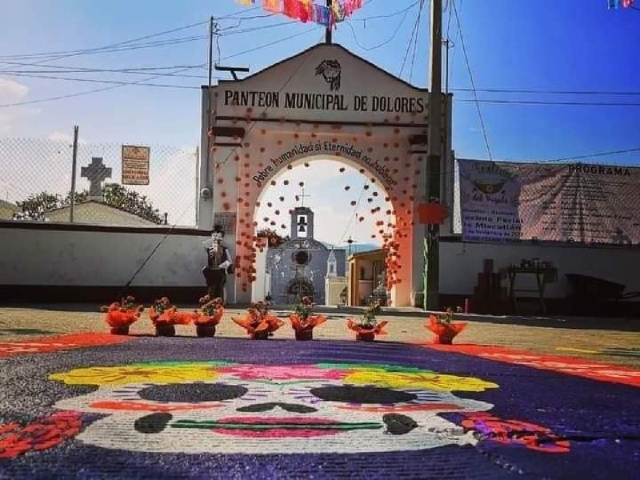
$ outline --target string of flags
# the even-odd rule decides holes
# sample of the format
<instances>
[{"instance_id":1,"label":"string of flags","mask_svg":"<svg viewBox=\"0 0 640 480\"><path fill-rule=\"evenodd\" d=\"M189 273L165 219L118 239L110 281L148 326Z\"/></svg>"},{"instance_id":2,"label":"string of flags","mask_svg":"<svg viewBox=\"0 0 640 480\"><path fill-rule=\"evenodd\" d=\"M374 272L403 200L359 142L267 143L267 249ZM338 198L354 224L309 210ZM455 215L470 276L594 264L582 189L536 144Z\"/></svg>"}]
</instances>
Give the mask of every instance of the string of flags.
<instances>
[{"instance_id":1,"label":"string of flags","mask_svg":"<svg viewBox=\"0 0 640 480\"><path fill-rule=\"evenodd\" d=\"M304 23L313 22L328 27L334 27L336 23L343 21L357 10L363 6L364 0L331 0L331 6L317 4L312 0L262 0L262 6L265 11L271 13L279 13L284 15L291 19L298 20ZM247 6L256 4L256 0L235 0L239 4Z\"/></svg>"},{"instance_id":2,"label":"string of flags","mask_svg":"<svg viewBox=\"0 0 640 480\"><path fill-rule=\"evenodd\" d=\"M634 0L608 0L608 8L611 9L617 9L621 7L624 8L629 8L633 6Z\"/></svg>"}]
</instances>

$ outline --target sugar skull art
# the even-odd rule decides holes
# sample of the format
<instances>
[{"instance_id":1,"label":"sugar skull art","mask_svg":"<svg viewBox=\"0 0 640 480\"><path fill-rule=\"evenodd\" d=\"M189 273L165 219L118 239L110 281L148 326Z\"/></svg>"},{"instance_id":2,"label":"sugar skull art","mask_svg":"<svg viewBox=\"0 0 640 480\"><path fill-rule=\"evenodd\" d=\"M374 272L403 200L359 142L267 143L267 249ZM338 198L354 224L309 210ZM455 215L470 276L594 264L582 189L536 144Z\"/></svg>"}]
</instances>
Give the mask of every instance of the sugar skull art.
<instances>
[{"instance_id":1,"label":"sugar skull art","mask_svg":"<svg viewBox=\"0 0 640 480\"><path fill-rule=\"evenodd\" d=\"M476 443L474 436L437 415L446 412L464 413L489 411L494 405L480 401L462 398L451 392L480 392L498 385L476 378L441 374L416 368L366 364L256 365L216 362L175 362L84 368L53 374L49 378L73 385L98 385L98 389L92 393L60 401L55 405L56 409L105 414L103 418L91 424L76 438L85 443L105 448L145 452L245 454L347 453L429 449L447 445Z\"/></svg>"}]
</instances>

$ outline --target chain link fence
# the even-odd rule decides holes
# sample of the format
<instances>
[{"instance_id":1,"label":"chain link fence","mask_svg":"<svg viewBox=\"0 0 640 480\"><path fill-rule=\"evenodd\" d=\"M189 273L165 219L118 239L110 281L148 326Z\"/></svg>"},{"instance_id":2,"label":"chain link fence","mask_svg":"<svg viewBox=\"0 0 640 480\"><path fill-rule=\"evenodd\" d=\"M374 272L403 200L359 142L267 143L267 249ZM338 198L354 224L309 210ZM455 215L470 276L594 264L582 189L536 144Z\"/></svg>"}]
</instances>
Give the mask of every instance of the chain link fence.
<instances>
[{"instance_id":1,"label":"chain link fence","mask_svg":"<svg viewBox=\"0 0 640 480\"><path fill-rule=\"evenodd\" d=\"M91 143L79 142L77 152L76 182L74 202L71 195L73 171L73 147L71 141L43 139L13 138L0 138L0 220L76 223L112 226L146 226L165 225L194 226L196 222L198 160L196 147L176 147L161 145L147 145L149 154L148 185L129 185L130 180L123 179L123 145L112 143ZM147 183L145 179L138 178L137 183Z\"/></svg>"}]
</instances>

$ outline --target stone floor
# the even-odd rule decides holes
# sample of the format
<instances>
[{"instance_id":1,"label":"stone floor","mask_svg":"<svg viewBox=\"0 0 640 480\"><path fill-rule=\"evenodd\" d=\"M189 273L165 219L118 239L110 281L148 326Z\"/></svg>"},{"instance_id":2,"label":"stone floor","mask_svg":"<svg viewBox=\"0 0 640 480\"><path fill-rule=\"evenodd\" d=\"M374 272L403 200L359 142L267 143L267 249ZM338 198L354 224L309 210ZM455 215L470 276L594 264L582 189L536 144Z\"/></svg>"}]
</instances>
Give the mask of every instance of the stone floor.
<instances>
[{"instance_id":1,"label":"stone floor","mask_svg":"<svg viewBox=\"0 0 640 480\"><path fill-rule=\"evenodd\" d=\"M454 342L460 344L492 345L529 350L540 353L578 357L601 362L640 367L640 319L543 318L463 316L462 321L468 321L468 327ZM0 341L12 341L63 333L108 331L97 305L43 305L36 307L0 307ZM425 343L430 341L432 334L425 329L426 313L408 310L385 313L379 317L389 321L388 336L378 338L384 342ZM316 340L347 340L353 338L353 333L346 328L346 319L355 318L353 313L341 313L337 309L326 313L330 320L313 333ZM228 309L223 320L219 326L217 335L224 337L245 337L244 331L231 321L230 317L244 315L244 310ZM129 330L133 334L153 334L153 327L146 314ZM286 325L275 334L276 338L293 339L294 335L290 326ZM195 336L195 329L191 326L177 326L177 335ZM289 314L285 311L274 310L283 320Z\"/></svg>"}]
</instances>

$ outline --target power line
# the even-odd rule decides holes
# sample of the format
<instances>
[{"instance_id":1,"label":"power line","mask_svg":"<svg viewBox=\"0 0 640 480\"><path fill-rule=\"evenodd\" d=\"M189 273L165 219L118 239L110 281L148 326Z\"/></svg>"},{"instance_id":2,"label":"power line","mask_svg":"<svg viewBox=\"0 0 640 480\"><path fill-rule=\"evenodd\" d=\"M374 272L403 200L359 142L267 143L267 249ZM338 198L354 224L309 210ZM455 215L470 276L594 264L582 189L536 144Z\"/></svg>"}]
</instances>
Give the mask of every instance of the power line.
<instances>
[{"instance_id":1,"label":"power line","mask_svg":"<svg viewBox=\"0 0 640 480\"><path fill-rule=\"evenodd\" d=\"M490 161L492 159L492 155L489 143L485 124L477 97L477 92L475 86L472 69L471 68L461 25L455 1L451 1L451 5L453 8L460 37L463 52L472 87L475 100L476 107L480 121L485 144Z\"/></svg>"},{"instance_id":2,"label":"power line","mask_svg":"<svg viewBox=\"0 0 640 480\"><path fill-rule=\"evenodd\" d=\"M640 147L635 147L637 148L633 148L622 150L603 152L594 153L592 154L569 157L557 158L559 159L546 160L543 162L558 162L570 160L577 160L598 157L614 155L625 154L629 153L640 152Z\"/></svg>"},{"instance_id":3,"label":"power line","mask_svg":"<svg viewBox=\"0 0 640 480\"><path fill-rule=\"evenodd\" d=\"M209 35L203 35L201 36L196 36L186 37L170 40L157 41L129 46L124 46L112 48L95 49L91 51L74 54L47 57L37 62L27 63L23 66L36 66L45 64L52 61L74 56L87 55L93 55L128 51L177 45L181 44L190 43L207 39ZM0 59L0 63L12 64L10 61L4 61Z\"/></svg>"},{"instance_id":4,"label":"power line","mask_svg":"<svg viewBox=\"0 0 640 480\"><path fill-rule=\"evenodd\" d=\"M409 52L413 46L413 54L410 72L409 82L411 80L413 73L413 69L415 64L415 60L419 35L419 28L423 11L424 5L424 0L421 0L418 12L407 47L405 53L400 71L399 77L402 78L402 76L407 59L408 61Z\"/></svg>"},{"instance_id":5,"label":"power line","mask_svg":"<svg viewBox=\"0 0 640 480\"><path fill-rule=\"evenodd\" d=\"M480 99L476 98L472 99L458 99L454 97L454 102L465 103L477 103L504 105L515 105L562 106L595 106L618 107L640 107L640 103L618 102L600 102L560 101L549 101L527 100L516 100L494 99Z\"/></svg>"},{"instance_id":6,"label":"power line","mask_svg":"<svg viewBox=\"0 0 640 480\"><path fill-rule=\"evenodd\" d=\"M226 60L234 58L266 48L285 41L307 35L310 33L314 33L321 29L322 31L326 27L318 27L311 30L306 30L302 32L285 37L279 40L274 41L254 48L233 54L220 58L220 61Z\"/></svg>"},{"instance_id":7,"label":"power line","mask_svg":"<svg viewBox=\"0 0 640 480\"><path fill-rule=\"evenodd\" d=\"M177 65L167 66L145 67L125 67L108 69L102 68L93 68L72 66L52 65L46 65L47 68L56 70L7 70L0 72L4 74L18 73L23 74L80 73L121 73L128 74L130 73L147 75L150 71L169 70L184 68L196 67L199 65ZM2 62L22 66L29 66L30 64L19 62ZM174 76L201 78L201 76L176 75ZM168 74L166 76L172 76Z\"/></svg>"},{"instance_id":8,"label":"power line","mask_svg":"<svg viewBox=\"0 0 640 480\"><path fill-rule=\"evenodd\" d=\"M123 86L155 87L164 88L189 89L199 90L201 87L195 86L168 84L148 83L128 82L124 81L92 79L55 76L45 75L35 75L24 73L15 73L8 75L11 76L24 77L42 79L52 80L71 81L89 83L109 84Z\"/></svg>"},{"instance_id":9,"label":"power line","mask_svg":"<svg viewBox=\"0 0 640 480\"><path fill-rule=\"evenodd\" d=\"M62 95L41 99L4 104L0 105L0 108L28 105L48 102L58 100L76 97L111 90L116 88L120 88L124 86L128 86L140 84L146 82L165 76L164 74L159 74L133 82L127 82L123 85L119 84L92 90ZM188 68L184 68L171 73L177 73L190 69Z\"/></svg>"},{"instance_id":10,"label":"power line","mask_svg":"<svg viewBox=\"0 0 640 480\"><path fill-rule=\"evenodd\" d=\"M421 0L417 0L411 4L407 7L403 9L390 14L382 15L371 16L363 18L350 18L348 22L358 21L365 22L369 20L382 19L392 18L399 15L407 12L420 3ZM370 2L374 0L369 0L371 1L367 3L372 3Z\"/></svg>"},{"instance_id":11,"label":"power line","mask_svg":"<svg viewBox=\"0 0 640 480\"><path fill-rule=\"evenodd\" d=\"M137 42L143 39L147 39L161 35L167 34L167 32L162 32L161 33L150 35L136 39L121 42L101 47L79 50L64 54L54 55L48 56L30 64L30 66L37 66L51 61L78 56L95 54L100 53L107 53L161 46L172 45L191 42L199 40L203 38L207 38L207 36L194 36L175 39L151 42L144 44L131 45L127 47L125 45ZM174 29L168 32L173 32L187 28L191 28L198 25L202 25L202 22L190 25L179 29ZM11 59L12 57L4 57Z\"/></svg>"},{"instance_id":12,"label":"power line","mask_svg":"<svg viewBox=\"0 0 640 480\"><path fill-rule=\"evenodd\" d=\"M107 49L128 44L135 43L152 38L165 35L208 24L208 20L202 22L198 22L179 27L132 39L100 47L95 47L91 48L66 51L43 52L31 54L0 55L0 59L17 58L28 58L58 56L62 56L58 58L64 58L68 56L75 56L86 52L90 52ZM239 13L218 17L217 21L238 17ZM243 12L246 13L260 9L262 7L254 7ZM256 17L245 17L246 19L257 18L262 18L261 15ZM203 37L208 38L208 36Z\"/></svg>"},{"instance_id":13,"label":"power line","mask_svg":"<svg viewBox=\"0 0 640 480\"><path fill-rule=\"evenodd\" d=\"M406 8L390 15L380 15L363 19L352 19L346 22L347 26L351 29L351 32L356 43L360 48L368 52L372 51L389 44L398 34L408 15L410 10L421 2L421 0L417 0ZM361 44L351 22L357 20L364 21L379 18L390 18L402 14L402 18L389 38L372 47L366 47ZM366 22L365 27L366 29Z\"/></svg>"},{"instance_id":14,"label":"power line","mask_svg":"<svg viewBox=\"0 0 640 480\"><path fill-rule=\"evenodd\" d=\"M538 160L527 160L526 161L538 163L556 163L575 160L588 159L592 158L616 155L640 152L640 147L631 148L622 150L607 151L603 152L598 152L590 154L586 154L575 156L555 158L556 159ZM519 162L523 162L526 160L519 159L507 159L503 161Z\"/></svg>"},{"instance_id":15,"label":"power line","mask_svg":"<svg viewBox=\"0 0 640 480\"><path fill-rule=\"evenodd\" d=\"M520 89L505 89L487 88L485 89L476 89L477 92L492 93L526 94L555 95L600 95L623 96L640 96L640 91L600 91L592 90L594 91L584 90L580 91L558 90L542 90ZM473 91L472 89L466 88L453 88L452 91L467 92Z\"/></svg>"},{"instance_id":16,"label":"power line","mask_svg":"<svg viewBox=\"0 0 640 480\"><path fill-rule=\"evenodd\" d=\"M121 87L138 85L145 86L158 86L156 85L144 85L148 82L157 78L171 76L186 70L197 68L203 68L205 64L179 69L172 72L159 74L133 82L123 82L107 87L91 90L41 99L4 104L0 105L0 108L12 107L26 105L48 102L92 94L110 90ZM286 37L280 39L257 47L221 58L220 61L241 56L253 52L311 33L315 32L319 29L324 29L324 27L318 27L312 30L307 30L303 32ZM195 88L192 86L173 86L176 88ZM72 81L75 79L68 79Z\"/></svg>"}]
</instances>

